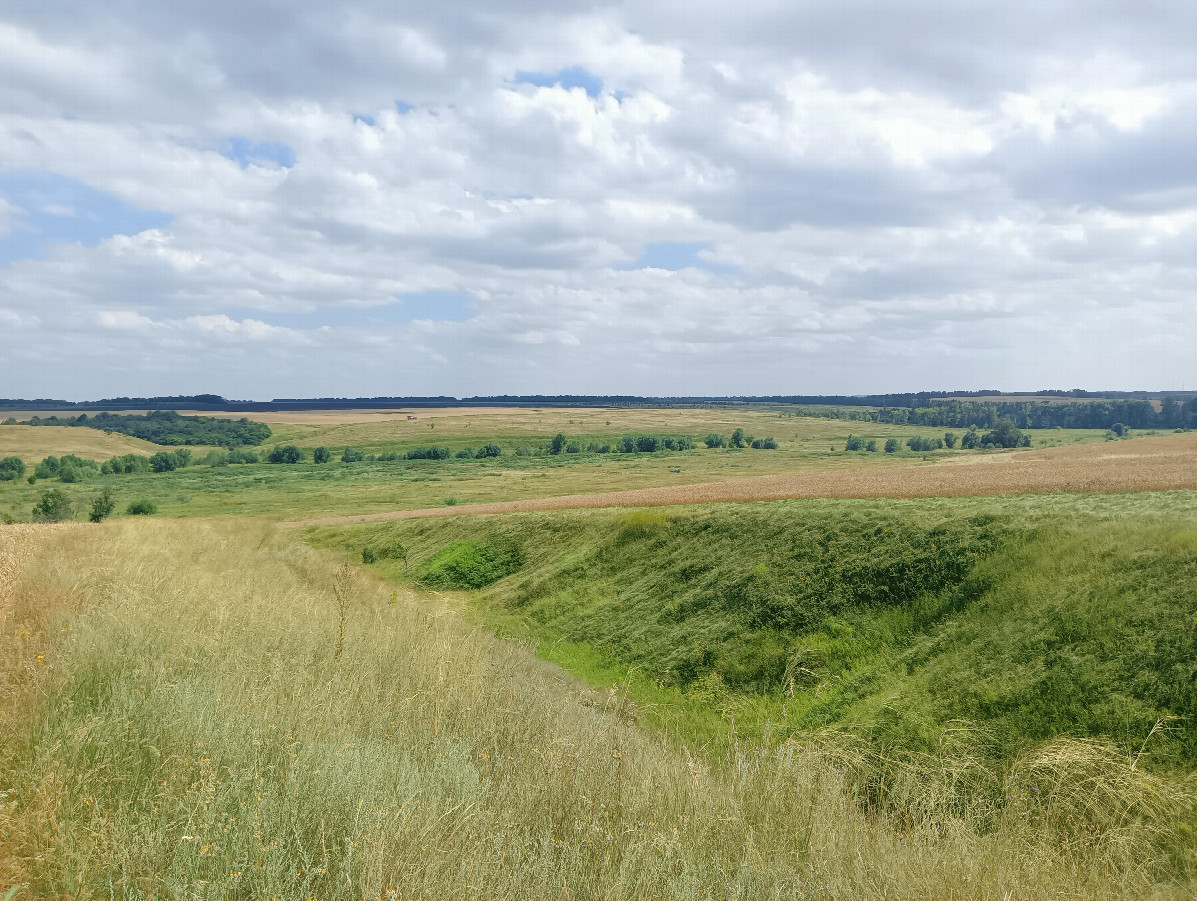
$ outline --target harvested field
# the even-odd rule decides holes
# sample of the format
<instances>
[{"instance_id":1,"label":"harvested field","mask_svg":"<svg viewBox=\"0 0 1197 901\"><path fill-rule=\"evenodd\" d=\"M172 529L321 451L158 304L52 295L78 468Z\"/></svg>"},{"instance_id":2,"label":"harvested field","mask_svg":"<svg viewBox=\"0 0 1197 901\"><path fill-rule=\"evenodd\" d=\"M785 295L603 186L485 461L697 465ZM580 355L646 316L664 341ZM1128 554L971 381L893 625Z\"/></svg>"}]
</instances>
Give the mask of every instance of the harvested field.
<instances>
[{"instance_id":1,"label":"harvested field","mask_svg":"<svg viewBox=\"0 0 1197 901\"><path fill-rule=\"evenodd\" d=\"M0 458L11 455L21 457L27 464L39 462L44 456L71 454L101 461L114 456L129 454L151 455L163 448L135 437L85 427L0 425Z\"/></svg>"},{"instance_id":2,"label":"harvested field","mask_svg":"<svg viewBox=\"0 0 1197 901\"><path fill-rule=\"evenodd\" d=\"M1188 434L1138 439L1133 444L1118 442L959 458L948 462L929 465L765 476L717 482L612 492L325 518L285 524L291 526L328 525L399 519L595 507L667 505L825 497L840 498L962 496L1038 493L1121 493L1147 491L1197 490L1197 435Z\"/></svg>"}]
</instances>

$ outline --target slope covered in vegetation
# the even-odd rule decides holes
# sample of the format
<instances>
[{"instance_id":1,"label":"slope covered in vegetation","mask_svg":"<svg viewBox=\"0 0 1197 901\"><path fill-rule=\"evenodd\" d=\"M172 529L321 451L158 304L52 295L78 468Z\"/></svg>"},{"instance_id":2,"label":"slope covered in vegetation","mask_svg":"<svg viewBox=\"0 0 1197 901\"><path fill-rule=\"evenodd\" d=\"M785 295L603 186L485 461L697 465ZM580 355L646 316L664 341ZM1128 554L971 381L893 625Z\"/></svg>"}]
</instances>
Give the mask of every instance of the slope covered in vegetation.
<instances>
[{"instance_id":1,"label":"slope covered in vegetation","mask_svg":"<svg viewBox=\"0 0 1197 901\"><path fill-rule=\"evenodd\" d=\"M629 681L662 718L698 737L730 728L798 733L827 725L854 729L880 746L932 751L950 726L987 758L1006 759L1058 735L1102 739L1137 748L1159 723L1148 749L1159 765L1197 765L1197 724L1185 717L1197 708L1197 515L1187 492L1157 495L896 501L801 501L633 511L584 511L391 523L315 532L314 541L350 548L383 540L406 545L413 579L426 561L456 540L502 541L522 547L527 559L519 571L470 596L479 615L507 633L536 637L546 655L598 682ZM392 562L378 564L392 578L404 577Z\"/></svg>"}]
</instances>

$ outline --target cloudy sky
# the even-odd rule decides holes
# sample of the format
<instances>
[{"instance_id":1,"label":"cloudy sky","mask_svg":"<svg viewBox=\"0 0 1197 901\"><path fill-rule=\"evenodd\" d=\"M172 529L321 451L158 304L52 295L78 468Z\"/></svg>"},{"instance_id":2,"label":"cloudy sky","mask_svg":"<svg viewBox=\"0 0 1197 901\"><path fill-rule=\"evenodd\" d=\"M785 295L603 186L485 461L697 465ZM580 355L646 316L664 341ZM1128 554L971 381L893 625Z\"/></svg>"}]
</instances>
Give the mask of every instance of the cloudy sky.
<instances>
[{"instance_id":1,"label":"cloudy sky","mask_svg":"<svg viewBox=\"0 0 1197 901\"><path fill-rule=\"evenodd\" d=\"M1197 3L1049 0L961 3L956 0L513 2L77 2L7 0L0 11L0 397L69 397L216 392L232 398L430 394L567 393L711 394L842 393L976 387L1197 388Z\"/></svg>"}]
</instances>

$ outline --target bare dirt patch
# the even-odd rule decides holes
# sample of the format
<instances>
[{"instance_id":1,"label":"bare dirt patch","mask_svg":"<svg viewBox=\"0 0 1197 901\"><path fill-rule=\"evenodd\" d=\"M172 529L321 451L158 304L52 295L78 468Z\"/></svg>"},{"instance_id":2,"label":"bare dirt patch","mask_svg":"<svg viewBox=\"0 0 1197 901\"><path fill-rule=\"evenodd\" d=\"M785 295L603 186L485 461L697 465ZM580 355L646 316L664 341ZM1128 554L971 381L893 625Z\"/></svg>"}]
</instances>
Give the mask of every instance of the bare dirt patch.
<instances>
[{"instance_id":1,"label":"bare dirt patch","mask_svg":"<svg viewBox=\"0 0 1197 901\"><path fill-rule=\"evenodd\" d=\"M716 482L622 491L323 518L284 524L289 526L332 525L385 520L594 507L668 505L826 497L846 498L998 495L1032 493L1116 493L1197 489L1197 435L1186 434L1138 439L1131 445L1084 445L966 457L942 463L754 477Z\"/></svg>"}]
</instances>

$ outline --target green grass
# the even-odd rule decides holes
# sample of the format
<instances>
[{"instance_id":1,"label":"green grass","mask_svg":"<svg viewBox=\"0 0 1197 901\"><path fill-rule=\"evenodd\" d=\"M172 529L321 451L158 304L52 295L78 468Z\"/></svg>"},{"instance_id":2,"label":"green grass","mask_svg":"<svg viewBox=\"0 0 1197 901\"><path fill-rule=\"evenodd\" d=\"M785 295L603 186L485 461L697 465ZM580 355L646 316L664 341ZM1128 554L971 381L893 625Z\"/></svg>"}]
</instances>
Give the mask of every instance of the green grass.
<instances>
[{"instance_id":1,"label":"green grass","mask_svg":"<svg viewBox=\"0 0 1197 901\"><path fill-rule=\"evenodd\" d=\"M0 635L0 897L279 899L651 899L1192 897L1194 864L1185 811L1191 796L1183 781L1161 778L1110 746L1077 741L1049 743L998 769L949 744L930 755L879 754L857 740L825 731L787 739L776 730L751 742L743 732L690 748L636 726L644 711L623 691L589 691L514 642L500 641L463 621L453 600L393 590L258 524L126 521L40 533L41 549L11 585L14 610ZM546 547L529 547L525 566L487 591L498 604L505 584L571 565L558 554L580 523L564 515ZM668 521L593 518L586 534L626 530L621 546L632 561L673 527ZM552 653L598 675L602 665L585 645L560 642ZM430 563L445 533L418 537L421 569ZM910 507L911 528L935 528L936 511ZM747 528L747 513L730 510L731 523Z\"/></svg>"},{"instance_id":2,"label":"green grass","mask_svg":"<svg viewBox=\"0 0 1197 901\"><path fill-rule=\"evenodd\" d=\"M193 466L174 472L114 475L63 487L82 510L104 486L114 490L121 510L131 499L154 502L163 517L185 517L235 514L290 519L442 506L448 498L463 504L711 482L730 478L881 466L909 466L975 451L910 452L904 447L897 455L843 451L849 432L875 439L942 436L944 429L825 420L762 409L728 409L451 411L415 421L358 414L365 421L315 424L271 423L272 439L258 451L264 456L274 444L294 443L308 450L324 445L334 452L329 464ZM0 458L15 452L31 468L50 451L98 459L130 451L129 439L85 428L0 426ZM701 445L693 451L646 454L567 454L544 457L516 456L517 448L546 446L558 430L583 443L613 444L624 434L691 434ZM499 444L504 456L484 460L412 461L340 463L341 450L347 445L370 454L399 453L436 444L456 450ZM20 480L0 483L0 516L26 521L41 492L60 483L46 479L33 486ZM758 437L775 436L782 444L778 450L709 450L700 443L710 431L729 435L739 425ZM1102 441L1107 433L1094 430L1043 430L1031 432L1035 447ZM148 456L156 447L136 441ZM202 458L208 448L193 448L195 458Z\"/></svg>"},{"instance_id":3,"label":"green grass","mask_svg":"<svg viewBox=\"0 0 1197 901\"><path fill-rule=\"evenodd\" d=\"M1191 768L1197 761L1197 722L1184 718L1197 708L1197 589L1197 496L1190 493L871 501L793 501L628 512L607 510L412 521L311 530L316 545L350 550L382 536L402 541L410 552L410 578L416 579L444 548L471 541L518 541L528 552L520 571L469 597L475 615L504 634L535 639L543 655L602 687L626 679L653 719L699 742L735 727L760 735L767 728L791 735L827 726L851 729L879 746L931 752L953 722L982 756L1007 760L1057 735L1109 739L1125 748L1136 747L1162 718L1169 727L1152 737L1146 763ZM381 563L378 570L390 579L404 578L395 563Z\"/></svg>"}]
</instances>

